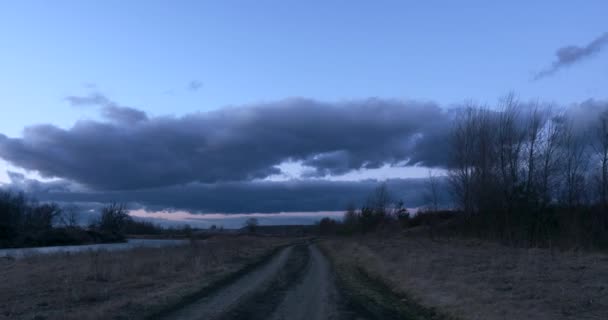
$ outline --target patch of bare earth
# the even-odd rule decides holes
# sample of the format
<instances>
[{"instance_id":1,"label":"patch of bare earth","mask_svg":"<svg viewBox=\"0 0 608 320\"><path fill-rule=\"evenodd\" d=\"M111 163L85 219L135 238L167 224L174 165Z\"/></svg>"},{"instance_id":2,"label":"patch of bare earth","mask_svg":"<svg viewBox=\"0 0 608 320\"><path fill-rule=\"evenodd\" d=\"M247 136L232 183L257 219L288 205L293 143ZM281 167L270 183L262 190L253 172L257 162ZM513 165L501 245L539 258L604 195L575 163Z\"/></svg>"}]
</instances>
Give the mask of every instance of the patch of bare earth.
<instances>
[{"instance_id":1,"label":"patch of bare earth","mask_svg":"<svg viewBox=\"0 0 608 320\"><path fill-rule=\"evenodd\" d=\"M179 247L163 248L140 248L129 251L115 252L95 252L38 256L15 260L0 259L0 319L138 319L155 312L165 306L177 303L185 297L266 255L278 247L287 244L290 239L259 237L217 237L205 241Z\"/></svg>"},{"instance_id":2,"label":"patch of bare earth","mask_svg":"<svg viewBox=\"0 0 608 320\"><path fill-rule=\"evenodd\" d=\"M513 248L485 242L470 240L449 240L433 241L427 238L415 237L371 237L326 239L322 245L335 263L360 268L368 274L380 279L396 292L410 297L421 305L435 308L445 313L464 319L548 319L608 319L608 254L575 251L561 252L556 250Z\"/></svg>"}]
</instances>

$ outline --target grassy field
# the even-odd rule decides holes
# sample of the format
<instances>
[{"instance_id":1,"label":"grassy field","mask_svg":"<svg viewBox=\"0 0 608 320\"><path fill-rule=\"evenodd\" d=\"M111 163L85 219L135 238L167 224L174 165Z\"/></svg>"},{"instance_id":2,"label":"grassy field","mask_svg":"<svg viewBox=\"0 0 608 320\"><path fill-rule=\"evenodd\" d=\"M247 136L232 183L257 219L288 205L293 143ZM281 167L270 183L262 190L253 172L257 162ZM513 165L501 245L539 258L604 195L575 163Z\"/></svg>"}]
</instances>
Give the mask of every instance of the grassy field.
<instances>
[{"instance_id":1,"label":"grassy field","mask_svg":"<svg viewBox=\"0 0 608 320\"><path fill-rule=\"evenodd\" d=\"M169 248L140 248L129 251L115 252L95 252L38 256L15 260L0 258L0 319L139 319L163 309L200 290L206 286L244 267L290 241L286 238L234 236L230 237L218 237L184 246Z\"/></svg>"},{"instance_id":2,"label":"grassy field","mask_svg":"<svg viewBox=\"0 0 608 320\"><path fill-rule=\"evenodd\" d=\"M462 319L605 319L608 312L608 254L574 251L563 252L546 249L529 249L505 247L497 244L471 240L449 240L435 241L421 237L387 236L362 237L325 239L321 244L332 260L338 273L347 270L357 270L373 279L378 279L404 300L429 308L423 311L433 314L433 310Z\"/></svg>"}]
</instances>

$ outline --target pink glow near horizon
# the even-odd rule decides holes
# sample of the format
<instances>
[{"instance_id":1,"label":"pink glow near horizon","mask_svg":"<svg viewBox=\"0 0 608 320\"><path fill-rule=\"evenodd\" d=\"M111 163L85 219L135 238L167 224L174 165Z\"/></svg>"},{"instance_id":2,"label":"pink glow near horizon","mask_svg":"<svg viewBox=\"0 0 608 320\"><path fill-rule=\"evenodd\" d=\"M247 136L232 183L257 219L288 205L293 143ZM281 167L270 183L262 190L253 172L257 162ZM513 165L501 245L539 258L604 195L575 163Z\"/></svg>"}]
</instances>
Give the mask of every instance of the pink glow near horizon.
<instances>
[{"instance_id":1,"label":"pink glow near horizon","mask_svg":"<svg viewBox=\"0 0 608 320\"><path fill-rule=\"evenodd\" d=\"M321 218L325 217L340 218L344 215L344 211L331 211L309 212L289 212L267 213L230 214L222 213L205 213L197 214L184 211L148 211L141 209L129 211L130 215L135 217L144 218L161 219L171 221L195 221L199 220L203 221L214 220L221 220L240 219L253 217L258 218Z\"/></svg>"}]
</instances>

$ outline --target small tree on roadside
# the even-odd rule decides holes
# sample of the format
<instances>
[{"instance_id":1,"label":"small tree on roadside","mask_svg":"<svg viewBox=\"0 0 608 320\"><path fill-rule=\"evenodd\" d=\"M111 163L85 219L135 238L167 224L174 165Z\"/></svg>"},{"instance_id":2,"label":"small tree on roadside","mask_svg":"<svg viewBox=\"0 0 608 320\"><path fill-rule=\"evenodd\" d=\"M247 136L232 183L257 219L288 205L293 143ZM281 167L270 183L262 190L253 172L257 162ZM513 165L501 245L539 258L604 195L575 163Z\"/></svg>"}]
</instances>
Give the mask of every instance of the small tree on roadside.
<instances>
[{"instance_id":1,"label":"small tree on roadside","mask_svg":"<svg viewBox=\"0 0 608 320\"><path fill-rule=\"evenodd\" d=\"M428 173L428 178L426 184L426 191L424 195L425 201L428 207L432 211L438 211L439 207L441 187L439 177L430 169Z\"/></svg>"},{"instance_id":2,"label":"small tree on roadside","mask_svg":"<svg viewBox=\"0 0 608 320\"><path fill-rule=\"evenodd\" d=\"M248 232L251 233L255 233L259 224L259 222L257 218L252 218L254 217L250 218L249 218L246 220L244 225Z\"/></svg>"},{"instance_id":3,"label":"small tree on roadside","mask_svg":"<svg viewBox=\"0 0 608 320\"><path fill-rule=\"evenodd\" d=\"M355 205L351 203L352 204L349 204L343 218L343 229L346 234L351 234L356 232L359 228L360 219L360 215L356 208L355 209Z\"/></svg>"},{"instance_id":4,"label":"small tree on roadside","mask_svg":"<svg viewBox=\"0 0 608 320\"><path fill-rule=\"evenodd\" d=\"M403 202L404 201L398 201L394 209L393 210L393 214L398 223L400 227L405 228L409 227L410 213Z\"/></svg>"}]
</instances>

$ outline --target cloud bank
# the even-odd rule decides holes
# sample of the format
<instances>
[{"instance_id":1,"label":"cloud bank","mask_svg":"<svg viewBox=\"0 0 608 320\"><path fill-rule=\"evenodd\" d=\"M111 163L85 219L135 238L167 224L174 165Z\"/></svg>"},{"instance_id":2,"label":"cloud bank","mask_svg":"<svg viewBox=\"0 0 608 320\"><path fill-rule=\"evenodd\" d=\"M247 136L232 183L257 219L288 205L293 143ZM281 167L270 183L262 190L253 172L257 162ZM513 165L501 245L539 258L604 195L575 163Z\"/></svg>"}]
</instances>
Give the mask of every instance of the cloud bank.
<instances>
[{"instance_id":1,"label":"cloud bank","mask_svg":"<svg viewBox=\"0 0 608 320\"><path fill-rule=\"evenodd\" d=\"M118 105L100 93L82 97L73 96L66 99L75 106L99 106L103 120L80 121L67 130L50 124L35 125L25 128L22 137L12 138L0 134L0 157L18 167L39 172L44 177L59 178L79 184L96 191L136 190L186 185L252 181L282 173L277 166L286 161L299 161L309 168L306 177L319 177L344 174L352 170L378 168L388 164L393 166L414 165L445 167L447 162L445 145L449 126L449 114L434 103L427 102L371 99L332 103L300 98L218 110L210 112L189 114L181 117L166 116L150 117L143 111Z\"/></svg>"},{"instance_id":2,"label":"cloud bank","mask_svg":"<svg viewBox=\"0 0 608 320\"><path fill-rule=\"evenodd\" d=\"M371 191L380 184L377 180L338 181L327 179L360 170L417 164L427 167L448 168L448 145L451 122L458 109L447 111L429 102L370 99L331 103L307 99L291 99L180 116L149 116L143 111L123 106L100 94L68 98L74 106L96 106L101 113L102 119L80 121L67 130L45 123L27 127L22 137L12 138L0 134L0 157L17 167L38 172L41 176L56 179L46 182L30 179L19 173L9 172L10 183L6 187L24 191L42 201L85 204L87 208L110 202L125 202L132 208L155 212L180 210L195 213L262 213L340 211L350 204L361 205ZM408 208L425 205L426 179L390 179L386 182L396 198L403 200ZM606 101L588 100L566 109L577 128L584 131L608 108ZM271 181L267 179L290 169L281 164L299 162L306 170L303 175L287 181ZM446 205L450 196L444 194L442 199Z\"/></svg>"},{"instance_id":3,"label":"cloud bank","mask_svg":"<svg viewBox=\"0 0 608 320\"><path fill-rule=\"evenodd\" d=\"M206 184L194 183L184 185L121 191L96 191L84 189L67 181L42 182L26 178L22 175L11 173L12 183L8 186L17 190L22 190L42 201L53 201L63 203L86 203L84 204L118 202L127 203L131 209L143 209L151 211L179 210L197 213L253 213L343 211L349 204L362 205L369 195L380 183L375 180L349 181L305 180L277 181L251 181ZM425 204L425 199L421 191L425 190L426 179L389 179L386 183L394 198L402 200L409 207L417 207ZM447 194L442 198L447 201Z\"/></svg>"}]
</instances>

